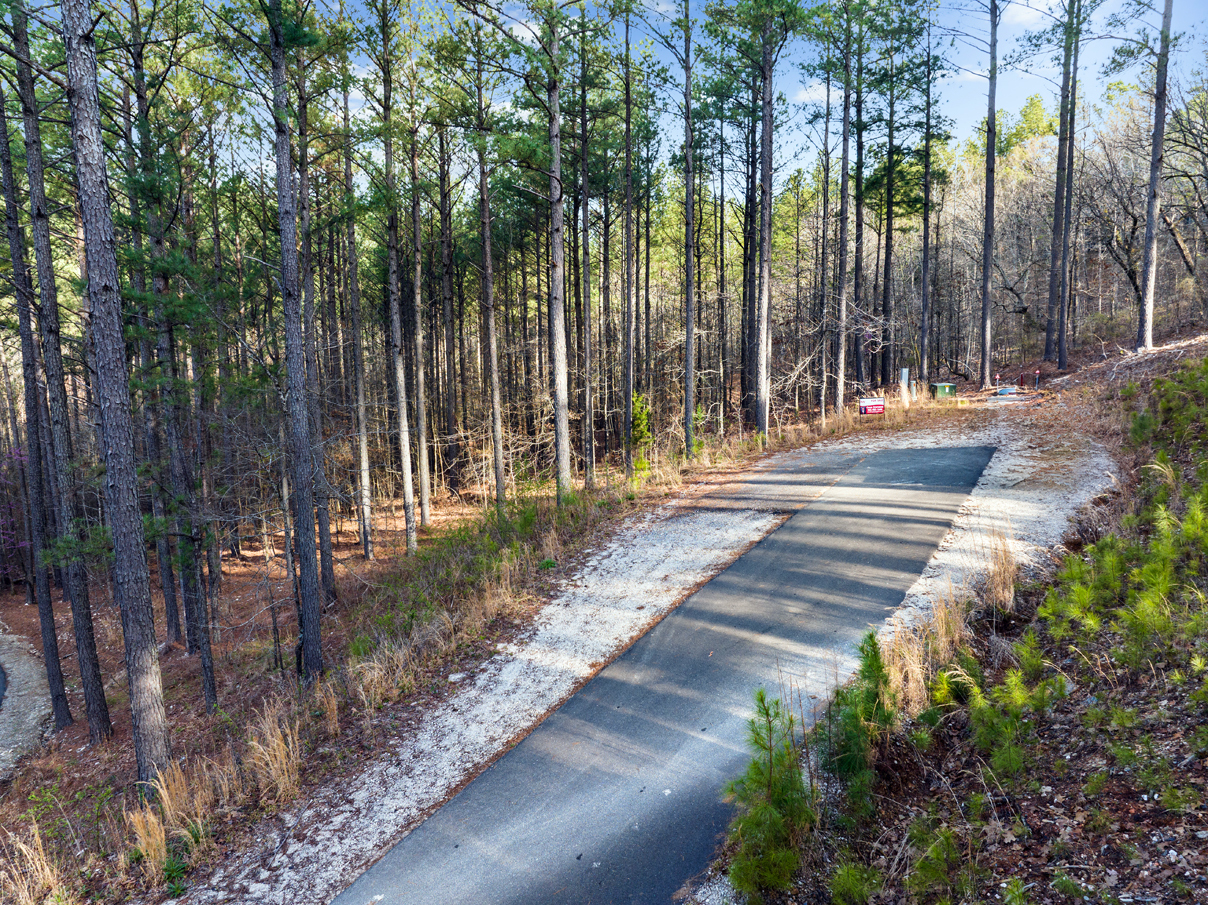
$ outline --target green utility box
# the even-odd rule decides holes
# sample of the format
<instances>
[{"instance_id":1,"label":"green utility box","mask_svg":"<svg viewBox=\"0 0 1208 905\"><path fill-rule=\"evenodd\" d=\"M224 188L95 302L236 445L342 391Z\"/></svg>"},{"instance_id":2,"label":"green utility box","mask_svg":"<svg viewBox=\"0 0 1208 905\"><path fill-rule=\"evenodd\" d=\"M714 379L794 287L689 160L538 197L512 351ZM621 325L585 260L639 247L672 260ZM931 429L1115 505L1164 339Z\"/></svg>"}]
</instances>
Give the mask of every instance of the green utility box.
<instances>
[{"instance_id":1,"label":"green utility box","mask_svg":"<svg viewBox=\"0 0 1208 905\"><path fill-rule=\"evenodd\" d=\"M955 384L951 383L932 383L930 386L931 396L935 399L950 399L955 398Z\"/></svg>"}]
</instances>

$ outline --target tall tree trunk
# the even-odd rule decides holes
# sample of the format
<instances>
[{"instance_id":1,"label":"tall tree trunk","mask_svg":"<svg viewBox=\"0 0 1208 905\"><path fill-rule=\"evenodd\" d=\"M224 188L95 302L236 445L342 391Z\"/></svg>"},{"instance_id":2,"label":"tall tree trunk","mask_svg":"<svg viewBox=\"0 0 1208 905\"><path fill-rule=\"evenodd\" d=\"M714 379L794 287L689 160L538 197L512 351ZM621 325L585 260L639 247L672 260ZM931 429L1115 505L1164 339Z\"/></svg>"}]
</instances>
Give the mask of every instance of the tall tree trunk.
<instances>
[{"instance_id":1,"label":"tall tree trunk","mask_svg":"<svg viewBox=\"0 0 1208 905\"><path fill-rule=\"evenodd\" d=\"M12 163L5 96L0 90L0 173L3 179L6 223L18 317L23 371L30 537L34 594L38 608L42 648L56 732L73 723L65 689L50 590L50 575L44 558L47 545L47 501L43 489L41 426L41 404L37 378L37 363L33 337L32 314L35 302L24 237L19 221L19 205ZM15 435L12 442L20 442Z\"/></svg>"},{"instance_id":2,"label":"tall tree trunk","mask_svg":"<svg viewBox=\"0 0 1208 905\"><path fill-rule=\"evenodd\" d=\"M762 39L761 79L762 85L762 119L760 143L760 219L759 242L760 282L756 322L755 406L757 431L766 438L769 432L770 386L770 335L772 207L773 201L772 178L773 123L774 99L772 79L773 71L772 25L769 21L764 27Z\"/></svg>"},{"instance_id":3,"label":"tall tree trunk","mask_svg":"<svg viewBox=\"0 0 1208 905\"><path fill-rule=\"evenodd\" d=\"M626 474L628 478L633 476L634 462L632 429L633 423L633 399L635 391L635 305L634 282L633 204L632 117L632 83L630 29L630 11L625 10L624 102L625 107L624 144L624 190L625 194L624 231L623 291L625 300L624 327L624 415L623 440Z\"/></svg>"},{"instance_id":4,"label":"tall tree trunk","mask_svg":"<svg viewBox=\"0 0 1208 905\"><path fill-rule=\"evenodd\" d=\"M49 205L45 191L43 152L32 67L24 0L16 0L12 7L13 38L17 57L17 87L22 109L31 220L40 303L38 315L42 353L46 378L51 458L47 464L48 484L60 537L75 537L78 501L72 485L71 464L73 458L60 338L55 266L50 236ZM64 570L68 597L71 605L74 634L91 744L110 738L112 730L97 654L85 565L74 557Z\"/></svg>"},{"instance_id":5,"label":"tall tree trunk","mask_svg":"<svg viewBox=\"0 0 1208 905\"><path fill-rule=\"evenodd\" d=\"M352 139L348 83L349 77L346 72L343 97L345 215L347 219L346 234L346 258L348 302L352 343L357 435L357 498L358 520L363 555L366 560L374 560L370 472L368 446L368 420L360 288L359 283L355 201L352 167Z\"/></svg>"},{"instance_id":6,"label":"tall tree trunk","mask_svg":"<svg viewBox=\"0 0 1208 905\"><path fill-rule=\"evenodd\" d=\"M273 88L272 109L275 131L276 191L280 240L282 313L284 322L287 381L286 398L290 437L290 469L293 487L293 507L300 606L300 625L304 679L307 684L313 684L323 672L320 619L322 597L316 552L313 482L313 449L306 395L306 355L299 288L296 200L294 193L288 113L289 105L286 80L285 31L281 0L269 0L268 7Z\"/></svg>"},{"instance_id":7,"label":"tall tree trunk","mask_svg":"<svg viewBox=\"0 0 1208 905\"><path fill-rule=\"evenodd\" d=\"M1067 146L1071 140L1071 130L1069 125L1071 68L1075 31L1077 27L1076 14L1077 0L1066 0L1066 20L1063 39L1063 58L1060 97L1057 160L1050 251L1050 261L1044 357L1044 361L1052 361L1057 355L1058 306L1060 294L1060 263L1062 238L1065 233L1065 198L1067 191Z\"/></svg>"},{"instance_id":8,"label":"tall tree trunk","mask_svg":"<svg viewBox=\"0 0 1208 905\"><path fill-rule=\"evenodd\" d=\"M931 274L931 233L930 229L932 194L932 173L931 164L932 142L932 104L933 60L931 40L931 20L928 12L926 39L925 89L924 164L923 183L922 246L920 284L919 380L925 390L929 379L929 351L931 308L930 286Z\"/></svg>"},{"instance_id":9,"label":"tall tree trunk","mask_svg":"<svg viewBox=\"0 0 1208 905\"><path fill-rule=\"evenodd\" d=\"M695 187L693 170L694 160L694 143L692 113L692 61L691 50L692 26L689 2L685 0L683 25L684 39L684 157L685 163L684 186L684 218L685 240L684 260L685 280L684 408L683 423L685 442L685 457L690 460L694 455L695 363L695 294L694 279L695 235L694 200Z\"/></svg>"},{"instance_id":10,"label":"tall tree trunk","mask_svg":"<svg viewBox=\"0 0 1208 905\"><path fill-rule=\"evenodd\" d=\"M1157 236L1160 213L1160 180L1164 154L1164 140L1167 98L1167 75L1171 34L1172 0L1165 1L1156 72L1154 103L1154 121L1151 144L1149 180L1147 195L1145 239L1141 281L1143 294L1139 312L1136 350L1147 350L1153 348L1153 323L1157 268Z\"/></svg>"},{"instance_id":11,"label":"tall tree trunk","mask_svg":"<svg viewBox=\"0 0 1208 905\"><path fill-rule=\"evenodd\" d=\"M411 222L413 269L411 317L413 322L413 355L415 366L416 429L417 433L417 473L420 501L420 523L425 527L430 524L430 489L426 387L424 364L424 336L422 310L422 243L420 205L418 121L412 126L410 147L411 203Z\"/></svg>"},{"instance_id":12,"label":"tall tree trunk","mask_svg":"<svg viewBox=\"0 0 1208 905\"><path fill-rule=\"evenodd\" d=\"M990 52L985 177L985 202L982 261L981 310L981 355L979 377L980 387L985 388L991 385L992 359L992 298L991 294L994 241L996 144L996 108L995 103L997 76L997 30L1000 16L998 0L990 0Z\"/></svg>"},{"instance_id":13,"label":"tall tree trunk","mask_svg":"<svg viewBox=\"0 0 1208 905\"><path fill-rule=\"evenodd\" d=\"M567 349L565 312L565 256L564 197L561 159L560 64L558 11L554 10L548 22L550 65L546 96L551 153L550 188L550 260L549 311L550 353L553 372L553 393L557 500L560 505L571 488L571 468L568 401Z\"/></svg>"},{"instance_id":14,"label":"tall tree trunk","mask_svg":"<svg viewBox=\"0 0 1208 905\"><path fill-rule=\"evenodd\" d=\"M92 15L88 0L66 0L61 8L68 72L69 98L79 197L85 234L92 341L104 447L106 514L114 545L114 588L122 619L133 734L139 781L148 782L166 767L170 753L154 627L138 489L116 249L101 124Z\"/></svg>"},{"instance_id":15,"label":"tall tree trunk","mask_svg":"<svg viewBox=\"0 0 1208 905\"><path fill-rule=\"evenodd\" d=\"M854 341L854 358L855 382L862 390L867 379L865 335L867 315L863 309L864 301L864 235L865 231L864 210L864 140L865 126L863 118L864 44L861 36L858 46L856 82L855 113L856 150L854 200L853 301L853 307L860 321L856 325Z\"/></svg>"},{"instance_id":16,"label":"tall tree trunk","mask_svg":"<svg viewBox=\"0 0 1208 905\"><path fill-rule=\"evenodd\" d=\"M837 337L835 353L835 390L834 405L837 412L841 415L845 404L846 384L846 355L848 340L848 255L850 203L849 181L852 83L851 53L852 49L851 0L844 0L843 77L843 102L841 137L842 147L841 156L839 230L836 297L837 295Z\"/></svg>"},{"instance_id":17,"label":"tall tree trunk","mask_svg":"<svg viewBox=\"0 0 1208 905\"><path fill-rule=\"evenodd\" d=\"M481 287L481 303L489 392L496 507L502 509L506 501L502 416L501 385L499 373L494 301L494 268L491 230L492 226L489 187L489 173L486 161L486 144L488 137L484 91L485 70L481 28L478 24L475 35L476 94L477 112L477 158L479 174L479 207L483 260ZM565 345L562 346L562 403L565 416ZM563 338L562 330L551 333L557 338ZM560 501L563 486L560 478L558 484ZM555 312L551 292L551 318Z\"/></svg>"},{"instance_id":18,"label":"tall tree trunk","mask_svg":"<svg viewBox=\"0 0 1208 905\"><path fill-rule=\"evenodd\" d=\"M382 43L381 73L383 82L382 113L385 189L388 208L386 230L387 258L386 288L389 328L389 379L397 408L399 457L404 504L404 519L407 551L414 552L417 548L417 532L415 520L410 443L410 431L407 402L401 309L402 305L399 266L399 252L398 199L395 173L392 94L393 90L393 57L387 4L380 7L380 32Z\"/></svg>"},{"instance_id":19,"label":"tall tree trunk","mask_svg":"<svg viewBox=\"0 0 1208 905\"><path fill-rule=\"evenodd\" d=\"M321 398L317 340L313 227L309 150L309 99L306 78L307 59L300 58L298 62L298 207L301 235L299 258L302 298L303 335L305 349L307 408L312 448L312 479L316 504L320 576L325 602L334 602L336 594L330 520L330 495L324 464L322 417L320 407Z\"/></svg>"},{"instance_id":20,"label":"tall tree trunk","mask_svg":"<svg viewBox=\"0 0 1208 905\"><path fill-rule=\"evenodd\" d=\"M1068 114L1069 137L1064 152L1066 157L1065 166L1067 175L1062 220L1061 269L1058 329L1058 369L1065 371L1068 363L1068 347L1067 324L1071 277L1071 235L1073 227L1072 206L1074 191L1074 141L1077 103L1077 72L1080 43L1081 21L1078 26L1070 72L1070 100ZM1081 1L1077 0L1077 16L1081 17Z\"/></svg>"},{"instance_id":21,"label":"tall tree trunk","mask_svg":"<svg viewBox=\"0 0 1208 905\"><path fill-rule=\"evenodd\" d=\"M580 59L581 66L580 89L580 116L581 122L580 151L580 173L582 214L581 267L584 342L583 347L583 421L582 434L585 488L590 489L594 486L595 455L592 345L591 278L589 243L589 217L590 199L588 179L587 38L586 6L581 8Z\"/></svg>"},{"instance_id":22,"label":"tall tree trunk","mask_svg":"<svg viewBox=\"0 0 1208 905\"><path fill-rule=\"evenodd\" d=\"M885 191L884 267L882 285L882 312L883 322L880 358L880 384L884 388L891 384L896 359L895 350L894 307L892 270L894 246L894 219L896 152L894 143L896 122L896 106L898 89L896 60L890 52L890 82L888 90L887 153Z\"/></svg>"},{"instance_id":23,"label":"tall tree trunk","mask_svg":"<svg viewBox=\"0 0 1208 905\"><path fill-rule=\"evenodd\" d=\"M456 355L453 304L453 271L452 208L450 183L451 153L448 147L446 131L443 127L438 131L439 145L439 206L441 246L441 291L446 367L445 406L445 432L448 445L448 467L456 474L459 467L460 448L455 369Z\"/></svg>"}]
</instances>

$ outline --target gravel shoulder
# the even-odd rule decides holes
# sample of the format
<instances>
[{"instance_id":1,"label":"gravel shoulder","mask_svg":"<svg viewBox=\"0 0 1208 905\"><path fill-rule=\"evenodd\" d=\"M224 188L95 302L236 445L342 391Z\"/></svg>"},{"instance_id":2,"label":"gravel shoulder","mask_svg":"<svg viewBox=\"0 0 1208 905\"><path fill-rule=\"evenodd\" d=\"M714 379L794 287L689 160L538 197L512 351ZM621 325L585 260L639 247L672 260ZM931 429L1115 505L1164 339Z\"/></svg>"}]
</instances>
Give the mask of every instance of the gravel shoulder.
<instances>
[{"instance_id":1,"label":"gravel shoulder","mask_svg":"<svg viewBox=\"0 0 1208 905\"><path fill-rule=\"evenodd\" d=\"M5 633L0 624L0 666L6 674L6 687L3 699L0 703L0 781L7 779L21 756L39 743L51 719L52 710L44 664L41 659L22 638Z\"/></svg>"},{"instance_id":2,"label":"gravel shoulder","mask_svg":"<svg viewBox=\"0 0 1208 905\"><path fill-rule=\"evenodd\" d=\"M262 825L251 848L219 865L205 886L187 895L189 903L325 903L436 807L540 723L543 718L699 586L781 523L784 513L806 501L792 498L790 475L803 469L822 474L877 449L991 445L998 450L944 542L893 618L907 622L925 613L931 602L955 587L975 583L995 533L1007 536L1024 568L1044 568L1077 510L1114 482L1114 465L1105 451L1069 432L1055 432L1033 422L1034 407L1027 403L977 412L956 428L931 426L850 437L768 457L728 483L701 493L687 487L682 497L634 519L568 578L539 612L533 632L521 643L504 645L476 674L458 677L456 690L357 776L320 787L302 804ZM815 677L814 688L845 679L855 661L843 656L832 676ZM705 892L699 902L724 901Z\"/></svg>"}]
</instances>

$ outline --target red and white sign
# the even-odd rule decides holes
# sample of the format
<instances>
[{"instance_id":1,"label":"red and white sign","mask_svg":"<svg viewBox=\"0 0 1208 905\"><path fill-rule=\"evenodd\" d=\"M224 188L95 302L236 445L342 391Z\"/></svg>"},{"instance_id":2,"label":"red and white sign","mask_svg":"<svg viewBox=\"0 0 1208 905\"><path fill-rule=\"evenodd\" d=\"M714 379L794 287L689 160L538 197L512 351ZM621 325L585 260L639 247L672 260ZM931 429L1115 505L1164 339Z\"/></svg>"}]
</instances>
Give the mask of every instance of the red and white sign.
<instances>
[{"instance_id":1,"label":"red and white sign","mask_svg":"<svg viewBox=\"0 0 1208 905\"><path fill-rule=\"evenodd\" d=\"M859 411L861 415L876 414L884 414L885 410L885 401L883 396L878 397L861 397L859 401Z\"/></svg>"}]
</instances>

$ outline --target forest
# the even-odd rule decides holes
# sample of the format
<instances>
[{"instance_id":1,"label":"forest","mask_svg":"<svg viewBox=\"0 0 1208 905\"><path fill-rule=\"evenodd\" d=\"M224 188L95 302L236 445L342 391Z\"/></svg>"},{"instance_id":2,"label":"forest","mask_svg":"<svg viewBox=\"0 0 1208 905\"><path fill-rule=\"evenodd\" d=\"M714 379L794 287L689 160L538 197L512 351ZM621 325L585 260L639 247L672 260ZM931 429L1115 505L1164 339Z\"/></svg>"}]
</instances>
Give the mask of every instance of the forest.
<instances>
[{"instance_id":1,"label":"forest","mask_svg":"<svg viewBox=\"0 0 1208 905\"><path fill-rule=\"evenodd\" d=\"M379 558L383 512L401 510L405 552L414 552L444 500L501 508L515 498L549 491L561 502L600 483L640 479L656 457L692 459L706 442L735 435L760 442L791 423L841 417L860 393L898 393L901 368L915 381L1014 382L1022 363L1042 358L1061 371L1073 352L1150 348L1158 335L1208 319L1208 88L1204 46L1172 29L1172 3L1040 2L1034 31L1001 48L997 33L1009 2L975 0L959 8L908 0L768 0L670 5L464 0L455 3L144 0L66 0L41 6L6 0L0 25L0 149L8 245L3 265L3 507L0 551L6 584L37 606L57 729L83 717L94 745L113 733L92 612L116 604L139 779L148 782L168 766L171 747L159 665L160 644L181 645L199 665L195 707L219 705L213 642L225 569L254 555L285 569L294 599L281 630L297 636L296 673L309 686L343 655L324 634L342 568L332 534L356 533L349 557ZM1050 88L1029 97L995 98L997 74L1009 67L1057 72ZM944 105L954 83L985 98L980 129L955 136ZM64 671L54 620L59 591L70 613L75 660ZM1105 71L1088 71L1079 54L1092 41L1114 47ZM974 79L954 82L956 46L982 59ZM78 688L84 712L72 713L67 688Z\"/></svg>"}]
</instances>

